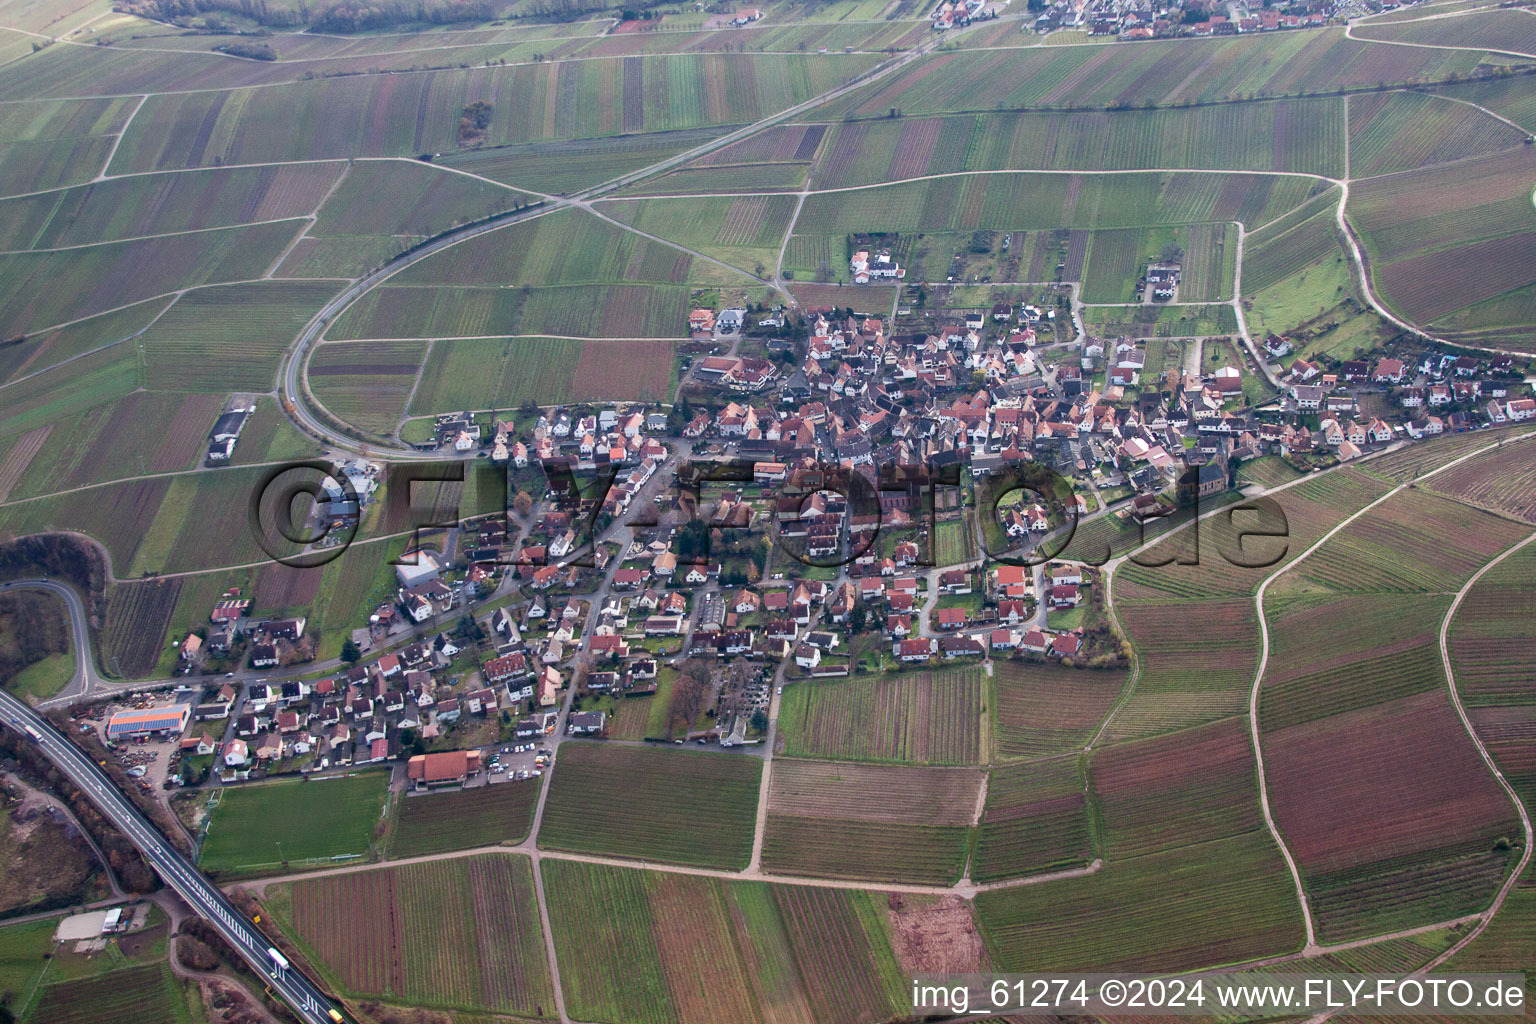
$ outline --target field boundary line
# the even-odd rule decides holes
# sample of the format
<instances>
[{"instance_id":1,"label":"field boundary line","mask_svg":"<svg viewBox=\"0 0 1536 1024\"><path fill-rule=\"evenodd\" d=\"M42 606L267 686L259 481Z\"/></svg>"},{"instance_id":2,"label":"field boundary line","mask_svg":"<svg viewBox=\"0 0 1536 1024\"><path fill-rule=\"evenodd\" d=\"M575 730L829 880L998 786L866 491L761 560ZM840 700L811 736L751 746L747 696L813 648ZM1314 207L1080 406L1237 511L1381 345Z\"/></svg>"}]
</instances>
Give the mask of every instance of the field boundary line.
<instances>
[{"instance_id":1,"label":"field boundary line","mask_svg":"<svg viewBox=\"0 0 1536 1024\"><path fill-rule=\"evenodd\" d=\"M1503 55L1528 60L1536 58L1536 54L1486 47L1459 46L1447 44L1416 43L1400 40L1377 39L1368 37L1357 37L1352 35L1353 23L1345 26L1345 37L1355 41L1369 44L1401 46L1419 48ZM1471 11L1453 13L1466 14L1481 13L1483 8ZM1408 23L1416 21L1437 20L1432 18L1410 19ZM1443 12L1438 18L1450 17L1453 12ZM1391 22L1378 24L1396 24Z\"/></svg>"},{"instance_id":2,"label":"field boundary line","mask_svg":"<svg viewBox=\"0 0 1536 1024\"><path fill-rule=\"evenodd\" d=\"M107 180L108 172L123 139L127 133L134 119L148 100L150 94L146 93L140 97L139 101L129 115L118 132L110 150L102 165L102 169L91 183Z\"/></svg>"},{"instance_id":3,"label":"field boundary line","mask_svg":"<svg viewBox=\"0 0 1536 1024\"><path fill-rule=\"evenodd\" d=\"M1460 165L1470 164L1507 154L1523 151L1526 145L1522 142L1487 152L1431 164L1391 171L1350 179L1354 183L1372 182L1421 172L1431 169L1453 168ZM1517 125L1518 130L1528 135L1532 134L1526 129ZM1438 96L1438 94L1424 93L1420 95Z\"/></svg>"},{"instance_id":4,"label":"field boundary line","mask_svg":"<svg viewBox=\"0 0 1536 1024\"><path fill-rule=\"evenodd\" d=\"M934 173L880 182L798 190L808 195L825 195L892 187L918 182L972 176L1049 174L1054 175L1093 175L1188 174L1241 175L1308 178L1340 185L1343 179L1308 171L1287 171L1226 168L1143 167L1125 169L993 168ZM615 198L628 199L695 199L729 197L783 196L798 194L796 189L730 192L632 194Z\"/></svg>"},{"instance_id":5,"label":"field boundary line","mask_svg":"<svg viewBox=\"0 0 1536 1024\"><path fill-rule=\"evenodd\" d=\"M969 899L981 892L1025 886L1093 874L1103 869L1103 859L1097 858L1083 866L1015 877L986 883L938 885L804 875L707 868L656 861L538 848L532 834L517 846L494 845L381 861L367 861L313 871L294 872L263 878L233 880L220 887L228 891L249 889L262 894L268 886L324 877L409 866L422 863L495 854L529 857L536 867L546 858L615 868L712 878L724 881L756 881L816 888L901 892L916 895L956 895Z\"/></svg>"},{"instance_id":6,"label":"field boundary line","mask_svg":"<svg viewBox=\"0 0 1536 1024\"><path fill-rule=\"evenodd\" d=\"M1179 524L1153 538L1135 546L1122 555L1102 563L1101 572L1105 585L1105 609L1119 634L1129 642L1130 637L1114 607L1112 590L1114 573L1124 561L1173 537L1194 525L1233 507L1233 503L1224 503ZM1128 701L1139 681L1141 661L1140 656L1133 658L1132 668L1122 692L1105 716L1098 729L1081 750L1090 754L1099 744L1115 717ZM1349 463L1340 463L1326 469L1299 477L1259 492L1252 496L1267 496L1290 488L1304 481L1337 471Z\"/></svg>"},{"instance_id":7,"label":"field boundary line","mask_svg":"<svg viewBox=\"0 0 1536 1024\"><path fill-rule=\"evenodd\" d=\"M935 53L955 53L1022 50L1048 44L1037 42L1022 46L962 46L957 42L966 30L957 28L944 39L939 39L893 54L886 50L857 50L851 53L840 50L823 54L809 54L802 51L747 51L735 50L707 51L703 50L664 52L651 56L670 57L723 56L768 57L798 56L807 57L886 56L888 61L876 64L867 71L852 76L848 84L855 87L867 84L878 71L879 77L918 58ZM541 61L522 60L493 65L478 65L465 68L458 67L382 69L360 72L347 77L380 77L388 75L432 74L443 71L476 72L512 67L539 66L622 59L627 55L585 55L577 53L570 56ZM151 96L170 96L266 89L325 80L297 78L210 87L199 89L178 89L155 91ZM1368 44L1414 46L1422 48L1445 49L1482 53L1495 53L1529 60L1534 55L1485 47L1460 47L1355 37L1349 34L1353 25L1345 25L1344 35L1353 41ZM141 94L131 92L114 94L93 94L29 97L20 99L0 100L0 104L8 104L126 98ZM804 104L796 104L791 109L798 112L822 106L833 99L841 98L842 92L823 94ZM57 39L15 28L11 30L94 51L97 47L74 40ZM1222 103L1239 102L1267 102L1282 100L1311 98L1298 93L1250 100L1217 101ZM1023 16L1005 16L973 25L973 29L999 22L1020 21ZM1143 45L1155 43L1179 43L1180 39L1155 39L1134 42L1129 45ZM240 63L273 63L298 64L302 61L282 61L270 62L241 58ZM181 56L209 56L201 51L177 50L175 54ZM1106 46L1092 40L1064 45ZM353 59L365 60L383 55L359 55ZM978 112L972 109L952 112L961 114ZM234 55L217 54L228 58ZM133 50L144 48L123 48Z\"/></svg>"},{"instance_id":8,"label":"field boundary line","mask_svg":"<svg viewBox=\"0 0 1536 1024\"><path fill-rule=\"evenodd\" d=\"M1505 559L1519 551L1536 539L1534 532L1498 555L1475 572L1458 592L1443 618L1439 635L1439 648L1451 702L1461 722L1485 764L1514 806L1524 831L1525 845L1519 862L1503 883L1489 906L1482 911L1447 922L1360 940L1330 948L1350 948L1389 940L1399 937L1477 921L1476 926L1422 966L1406 973L1407 977L1421 976L1442 965L1475 941L1487 928L1529 864L1532 854L1533 831L1529 814L1511 785L1495 763L1467 716L1456 686L1454 672L1448 650L1448 630L1462 600L1485 574ZM1316 1015L1308 1019L1307 1024L1321 1024L1336 1015L1335 1011Z\"/></svg>"},{"instance_id":9,"label":"field boundary line","mask_svg":"<svg viewBox=\"0 0 1536 1024\"><path fill-rule=\"evenodd\" d=\"M291 166L330 163L346 163L345 158L322 158L259 162L136 171L106 176L102 178L51 187L34 191L0 196L0 200L27 198L85 187L95 183L139 177L245 169L279 166ZM103 138L112 137L111 132L98 135L79 136L79 138ZM408 158L389 158L403 160Z\"/></svg>"},{"instance_id":10,"label":"field boundary line","mask_svg":"<svg viewBox=\"0 0 1536 1024\"><path fill-rule=\"evenodd\" d=\"M573 205L592 215L654 243L661 244L689 254L695 259L699 259L739 274L782 293L788 298L788 292L772 279L763 278L751 272L673 241L651 234L633 226L625 224L595 209L593 201L579 201Z\"/></svg>"},{"instance_id":11,"label":"field boundary line","mask_svg":"<svg viewBox=\"0 0 1536 1024\"><path fill-rule=\"evenodd\" d=\"M313 346L318 348L323 346L380 342L417 342L421 341L440 342L519 339L545 339L584 342L636 342L669 341L684 342L688 339L675 336L627 337L599 337L541 334L514 334L471 335L467 336L407 337L328 338L316 341ZM407 285L390 287L429 287ZM499 289L500 286L485 286Z\"/></svg>"},{"instance_id":12,"label":"field boundary line","mask_svg":"<svg viewBox=\"0 0 1536 1024\"><path fill-rule=\"evenodd\" d=\"M796 205L789 220L785 233L780 245L774 271L774 280L783 286L783 267L788 245L794 236L794 230L797 225L806 200L810 192L803 189L797 196ZM814 168L808 173L806 183L808 189L811 182L811 176L814 172Z\"/></svg>"},{"instance_id":13,"label":"field boundary line","mask_svg":"<svg viewBox=\"0 0 1536 1024\"><path fill-rule=\"evenodd\" d=\"M599 61L617 61L633 55L574 55L538 61L530 60L508 61L504 64L458 67L382 69L355 73L343 77L360 78L430 74L448 71L464 73L494 71L507 68L538 67ZM841 50L824 54L813 54L800 51L777 51L692 50L649 55L664 57L812 57L889 56L884 50L845 52ZM171 89L152 92L151 96L180 96L207 93L226 93L245 90L260 90L328 80L295 78L192 89ZM66 96L41 96L10 100L0 100L0 104L118 99L141 95L135 92L112 94L86 94ZM914 49L897 54L896 58L927 53L931 50ZM55 41L94 50L99 47L68 40ZM174 51L179 55L205 56L202 51ZM818 96L814 105L818 106L830 99ZM262 64L277 63L250 58L249 62ZM120 54L130 48L117 49ZM355 59L369 59L367 55ZM864 84L862 80L854 84Z\"/></svg>"},{"instance_id":14,"label":"field boundary line","mask_svg":"<svg viewBox=\"0 0 1536 1024\"><path fill-rule=\"evenodd\" d=\"M558 196L515 186L450 165L433 162L428 163L409 157L389 156L367 156L352 158L348 165L357 162L376 162L385 163L396 162L429 167L439 171L460 175L510 191L535 196L550 201L558 200Z\"/></svg>"},{"instance_id":15,"label":"field boundary line","mask_svg":"<svg viewBox=\"0 0 1536 1024\"><path fill-rule=\"evenodd\" d=\"M1347 93L1343 98L1342 126L1344 170L1344 181L1351 181L1350 110L1350 97Z\"/></svg>"},{"instance_id":16,"label":"field boundary line","mask_svg":"<svg viewBox=\"0 0 1536 1024\"><path fill-rule=\"evenodd\" d=\"M1255 596L1261 644L1259 661L1250 691L1248 716L1257 769L1260 803L1265 821L1293 876L1303 913L1307 940L1304 952L1318 949L1310 906L1298 867L1273 818L1268 799L1267 783L1258 718L1258 700L1267 666L1270 644L1264 598L1270 584L1295 568L1337 534L1364 515L1415 484L1452 468L1474 457L1501 446L1506 439L1501 439L1484 446L1476 448L1429 472L1398 484L1338 523L1300 554L1261 582ZM1529 856L1530 824L1516 800L1527 829L1527 860ZM1298 480L1310 479L1306 475Z\"/></svg>"},{"instance_id":17,"label":"field boundary line","mask_svg":"<svg viewBox=\"0 0 1536 1024\"><path fill-rule=\"evenodd\" d=\"M1470 106L1506 124L1520 132L1528 136L1532 134L1531 130L1507 117L1496 112L1478 103L1458 97L1437 93L1422 93L1417 90L1401 90L1407 92L1413 92L1423 95L1428 95L1452 102ZM1497 155L1501 150L1484 156ZM1521 143L1511 149L1520 148ZM1529 12L1535 18L1536 12ZM1513 8L1518 11L1525 8Z\"/></svg>"},{"instance_id":18,"label":"field boundary line","mask_svg":"<svg viewBox=\"0 0 1536 1024\"><path fill-rule=\"evenodd\" d=\"M0 250L0 256L43 254L47 253L64 252L110 245L118 245L141 241L175 237L181 236L243 229L247 227L307 220L304 215L252 221L229 225L189 229L145 235L139 235L116 239L58 247L15 250Z\"/></svg>"},{"instance_id":19,"label":"field boundary line","mask_svg":"<svg viewBox=\"0 0 1536 1024\"><path fill-rule=\"evenodd\" d=\"M1310 197L1297 206L1288 211L1249 231L1248 234L1254 234L1267 229L1316 200L1321 199L1326 197L1327 193L1323 192L1315 196ZM1282 237L1300 226L1299 224L1280 233L1278 237ZM1319 207L1318 213L1322 213L1326 206L1332 203ZM1338 187L1337 183L1330 187ZM1303 224L1306 219L1311 217L1303 219Z\"/></svg>"},{"instance_id":20,"label":"field boundary line","mask_svg":"<svg viewBox=\"0 0 1536 1024\"><path fill-rule=\"evenodd\" d=\"M67 357L56 362L28 372L11 380L0 383L0 388L8 387L76 361L107 350L138 338L163 317L181 296L177 295L172 298L146 325L130 334L83 352ZM44 334L63 329L63 327L55 327L39 333ZM154 299L145 301L158 301L168 296L158 296ZM133 307L129 306L111 312L117 312Z\"/></svg>"},{"instance_id":21,"label":"field boundary line","mask_svg":"<svg viewBox=\"0 0 1536 1024\"><path fill-rule=\"evenodd\" d=\"M395 433L397 440L404 424L412 418L409 410L419 389L427 365L431 358L437 339L428 339L427 346L419 363L414 377L412 386L402 407L401 416L396 422ZM431 418L429 414L420 418Z\"/></svg>"},{"instance_id":22,"label":"field boundary line","mask_svg":"<svg viewBox=\"0 0 1536 1024\"><path fill-rule=\"evenodd\" d=\"M343 182L350 176L353 165L349 162L342 169L340 173L307 216L303 218L306 222L305 226L277 256L262 276L263 280L271 280L299 243L307 237L317 222L320 212Z\"/></svg>"},{"instance_id":23,"label":"field boundary line","mask_svg":"<svg viewBox=\"0 0 1536 1024\"><path fill-rule=\"evenodd\" d=\"M1514 806L1524 833L1524 847L1521 857L1487 909L1479 915L1482 920L1474 929L1416 973L1423 973L1444 963L1476 939L1491 922L1510 892L1520 879L1532 857L1533 827L1528 811L1516 792L1487 749L1467 715L1457 687L1448 644L1449 628L1464 598L1486 573L1536 540L1536 531L1507 549L1477 571L1457 593L1442 621L1439 637L1439 647L1448 690L1457 715L1485 764Z\"/></svg>"}]
</instances>

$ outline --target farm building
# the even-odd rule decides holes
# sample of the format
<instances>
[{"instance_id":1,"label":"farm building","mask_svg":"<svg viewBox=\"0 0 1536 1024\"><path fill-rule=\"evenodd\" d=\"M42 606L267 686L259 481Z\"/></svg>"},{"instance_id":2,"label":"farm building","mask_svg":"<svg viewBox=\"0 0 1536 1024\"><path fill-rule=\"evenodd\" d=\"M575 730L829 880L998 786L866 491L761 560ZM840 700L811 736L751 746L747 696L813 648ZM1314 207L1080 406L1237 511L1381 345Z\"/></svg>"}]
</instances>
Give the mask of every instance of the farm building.
<instances>
[{"instance_id":1,"label":"farm building","mask_svg":"<svg viewBox=\"0 0 1536 1024\"><path fill-rule=\"evenodd\" d=\"M478 773L481 766L481 754L479 750L462 750L418 755L409 758L406 775L416 789L424 789L438 786L461 785L470 777Z\"/></svg>"},{"instance_id":2,"label":"farm building","mask_svg":"<svg viewBox=\"0 0 1536 1024\"><path fill-rule=\"evenodd\" d=\"M212 463L227 462L230 458L240 435L252 410L244 408L237 408L221 415L210 432L207 450L207 462Z\"/></svg>"},{"instance_id":3,"label":"farm building","mask_svg":"<svg viewBox=\"0 0 1536 1024\"><path fill-rule=\"evenodd\" d=\"M189 704L151 708L124 710L113 715L107 726L108 739L126 739L154 735L167 735L181 732L187 725L191 711Z\"/></svg>"}]
</instances>

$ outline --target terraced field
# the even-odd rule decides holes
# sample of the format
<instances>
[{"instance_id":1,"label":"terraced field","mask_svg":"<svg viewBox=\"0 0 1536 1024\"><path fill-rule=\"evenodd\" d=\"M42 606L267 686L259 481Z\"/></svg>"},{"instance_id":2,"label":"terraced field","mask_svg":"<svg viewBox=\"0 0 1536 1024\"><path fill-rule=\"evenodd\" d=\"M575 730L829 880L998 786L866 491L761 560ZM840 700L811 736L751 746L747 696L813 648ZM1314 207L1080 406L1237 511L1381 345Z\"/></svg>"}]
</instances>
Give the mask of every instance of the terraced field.
<instances>
[{"instance_id":1,"label":"terraced field","mask_svg":"<svg viewBox=\"0 0 1536 1024\"><path fill-rule=\"evenodd\" d=\"M1426 481L1429 490L1490 511L1536 523L1536 438L1512 442L1475 457Z\"/></svg>"},{"instance_id":2,"label":"terraced field","mask_svg":"<svg viewBox=\"0 0 1536 1024\"><path fill-rule=\"evenodd\" d=\"M1316 99L1260 103L1236 103L1186 109L1003 114L858 122L833 126L817 170L817 186L830 188L965 171L1056 169L1086 171L1178 167L1213 170L1299 172L1334 176L1342 172L1342 111L1337 101ZM1309 123L1315 130L1278 142L1275 135L1291 124ZM1035 55L1021 52L1016 59L1031 60Z\"/></svg>"},{"instance_id":3,"label":"terraced field","mask_svg":"<svg viewBox=\"0 0 1536 1024\"><path fill-rule=\"evenodd\" d=\"M213 230L191 235L112 242L82 250L58 250L0 255L0 288L6 296L0 304L0 335L7 337L30 333L168 294L181 288L257 279L272 265L303 225L290 220Z\"/></svg>"},{"instance_id":4,"label":"terraced field","mask_svg":"<svg viewBox=\"0 0 1536 1024\"><path fill-rule=\"evenodd\" d=\"M1529 16L1521 10L1488 10L1470 12L1451 17L1382 24L1373 23L1362 26L1358 34L1359 38L1425 43L1431 43L1438 46L1483 47L1511 53L1536 56L1536 27Z\"/></svg>"},{"instance_id":5,"label":"terraced field","mask_svg":"<svg viewBox=\"0 0 1536 1024\"><path fill-rule=\"evenodd\" d=\"M1347 39L1340 29L1285 34L1155 42L1126 53L1117 47L1065 45L974 54L961 50L935 55L877 83L821 108L822 116L832 120L849 112L878 117L897 105L908 115L964 110L1037 108L1105 108L1117 103L1218 101L1372 87L1383 83L1433 81L1469 72L1483 56L1476 51L1414 50ZM1277 152L1302 141L1306 122L1296 121L1274 133Z\"/></svg>"},{"instance_id":6,"label":"terraced field","mask_svg":"<svg viewBox=\"0 0 1536 1024\"><path fill-rule=\"evenodd\" d=\"M1299 570L1302 578L1335 590L1418 592L1453 589L1481 564L1523 534L1519 524L1416 488L1397 495L1344 529ZM1489 461L1467 472L1486 476L1491 470L1502 478L1505 464ZM1280 592L1293 592L1303 586L1292 579ZM1457 479L1461 487L1480 477L1466 474Z\"/></svg>"},{"instance_id":7,"label":"terraced field","mask_svg":"<svg viewBox=\"0 0 1536 1024\"><path fill-rule=\"evenodd\" d=\"M1384 92L1350 98L1350 175L1363 178L1483 155L1523 145L1523 133L1470 105L1416 92Z\"/></svg>"},{"instance_id":8,"label":"terraced field","mask_svg":"<svg viewBox=\"0 0 1536 1024\"><path fill-rule=\"evenodd\" d=\"M425 341L389 341L341 342L317 346L308 364L307 375L312 393L322 405L343 420L378 434L391 434L404 413L407 400L415 387L428 346Z\"/></svg>"},{"instance_id":9,"label":"terraced field","mask_svg":"<svg viewBox=\"0 0 1536 1024\"><path fill-rule=\"evenodd\" d=\"M1446 435L1420 444L1416 444L1368 461L1361 466L1362 471L1395 484L1413 480L1469 454L1473 451L1528 432L1529 427L1516 425L1492 431Z\"/></svg>"},{"instance_id":10,"label":"terraced field","mask_svg":"<svg viewBox=\"0 0 1536 1024\"><path fill-rule=\"evenodd\" d=\"M651 132L745 123L823 92L878 61L878 56L712 54L638 57L639 75L630 76L620 61L570 61L463 70L458 68L392 77L384 87L369 75L344 76L251 89L187 92L152 96L135 119L113 161L113 173L266 161L378 156L408 157L423 153L455 151L460 110L480 96L519 96L517 105L502 105L492 120L486 143L497 145L611 136L626 130ZM97 90L150 92L156 84L147 77L152 62L125 62L117 81L94 68ZM623 109L638 99L641 111L637 125L625 125ZM677 101L645 100L646 92L663 88ZM0 80L0 99L16 92ZM32 90L48 86L34 80ZM741 88L723 88L729 80Z\"/></svg>"},{"instance_id":11,"label":"terraced field","mask_svg":"<svg viewBox=\"0 0 1536 1024\"><path fill-rule=\"evenodd\" d=\"M757 195L732 198L623 200L598 204L599 211L637 229L678 243L747 271L770 270L775 265L779 246L789 228L796 203L794 197Z\"/></svg>"}]
</instances>

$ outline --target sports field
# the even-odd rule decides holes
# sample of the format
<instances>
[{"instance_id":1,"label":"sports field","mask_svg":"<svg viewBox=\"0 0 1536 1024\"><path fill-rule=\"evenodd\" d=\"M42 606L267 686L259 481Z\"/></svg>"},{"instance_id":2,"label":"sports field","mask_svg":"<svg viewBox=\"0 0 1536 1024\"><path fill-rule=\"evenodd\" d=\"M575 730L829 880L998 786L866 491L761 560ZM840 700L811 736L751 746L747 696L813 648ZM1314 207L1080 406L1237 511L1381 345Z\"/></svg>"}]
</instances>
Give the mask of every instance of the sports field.
<instances>
[{"instance_id":1,"label":"sports field","mask_svg":"<svg viewBox=\"0 0 1536 1024\"><path fill-rule=\"evenodd\" d=\"M291 869L369 857L384 805L388 774L375 770L337 777L246 785L219 791L221 799L211 815L197 864L206 871L228 876L277 873L286 863Z\"/></svg>"}]
</instances>

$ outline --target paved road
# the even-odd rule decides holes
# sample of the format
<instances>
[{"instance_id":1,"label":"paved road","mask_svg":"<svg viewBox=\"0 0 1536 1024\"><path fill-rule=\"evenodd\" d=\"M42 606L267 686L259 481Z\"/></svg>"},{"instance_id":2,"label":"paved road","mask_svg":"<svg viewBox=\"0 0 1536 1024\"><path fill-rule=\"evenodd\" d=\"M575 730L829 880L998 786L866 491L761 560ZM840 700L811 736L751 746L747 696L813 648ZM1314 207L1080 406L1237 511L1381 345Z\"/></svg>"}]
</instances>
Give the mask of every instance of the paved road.
<instances>
[{"instance_id":1,"label":"paved road","mask_svg":"<svg viewBox=\"0 0 1536 1024\"><path fill-rule=\"evenodd\" d=\"M62 598L66 605L71 625L73 651L76 663L75 674L67 685L53 701L61 701L87 695L96 687L113 688L120 684L102 677L96 670L92 652L86 608L78 592L73 587L44 578L0 583L0 592L20 590L44 590Z\"/></svg>"},{"instance_id":2,"label":"paved road","mask_svg":"<svg viewBox=\"0 0 1536 1024\"><path fill-rule=\"evenodd\" d=\"M0 715L5 726L21 731L28 726L36 732L39 751L73 782L144 855L156 871L197 913L209 920L273 991L285 1000L305 1024L330 1024L331 1000L312 982L296 969L278 970L269 958L267 940L225 897L221 891L177 851L155 827L137 810L100 767L35 711L15 697L0 690ZM78 625L84 621L71 616Z\"/></svg>"},{"instance_id":3,"label":"paved road","mask_svg":"<svg viewBox=\"0 0 1536 1024\"><path fill-rule=\"evenodd\" d=\"M373 457L386 456L395 461L444 459L444 452L422 453L408 446L392 445L382 441L362 442L339 431L307 409L303 368L308 350L320 339L329 323L365 293L412 264L469 238L564 208L577 207L593 212L590 202L633 183L669 171L698 158L752 136L900 70L968 29L940 36L884 62L834 88L675 155L571 195L547 201L529 209L453 231L424 246L398 258L349 285L315 314L285 353L285 361L279 370L278 392L286 415L301 432L348 452L365 450ZM975 24L974 29L1000 21L1020 20L1021 16L1009 16ZM776 278L757 278L770 286L781 287Z\"/></svg>"}]
</instances>

